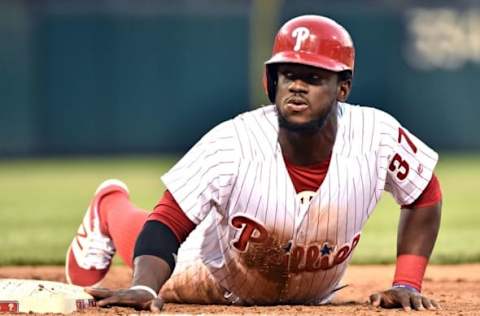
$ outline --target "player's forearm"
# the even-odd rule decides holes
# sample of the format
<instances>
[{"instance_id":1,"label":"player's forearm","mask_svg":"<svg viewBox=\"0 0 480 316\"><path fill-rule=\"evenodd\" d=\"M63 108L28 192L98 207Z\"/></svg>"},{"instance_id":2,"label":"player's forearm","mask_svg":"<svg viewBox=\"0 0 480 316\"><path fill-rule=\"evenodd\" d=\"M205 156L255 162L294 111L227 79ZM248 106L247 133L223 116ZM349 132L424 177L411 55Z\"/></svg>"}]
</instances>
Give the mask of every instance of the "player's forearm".
<instances>
[{"instance_id":1,"label":"player's forearm","mask_svg":"<svg viewBox=\"0 0 480 316\"><path fill-rule=\"evenodd\" d=\"M429 258L435 243L439 230L441 215L441 201L435 205L430 207L409 209L405 208L401 210L401 215L398 229L397 244L397 256L404 254L409 254L423 256Z\"/></svg>"},{"instance_id":2,"label":"player's forearm","mask_svg":"<svg viewBox=\"0 0 480 316\"><path fill-rule=\"evenodd\" d=\"M160 289L169 277L175 266L175 259L180 245L171 229L163 223L154 220L146 222L136 241L134 252L134 264L133 287L138 286L145 286L149 288L142 288L150 293L156 295Z\"/></svg>"},{"instance_id":3,"label":"player's forearm","mask_svg":"<svg viewBox=\"0 0 480 316\"><path fill-rule=\"evenodd\" d=\"M168 279L171 274L171 270L167 262L159 257L148 255L144 255L134 258L134 264L132 286L136 286L140 285L149 287L158 293L162 286Z\"/></svg>"},{"instance_id":4,"label":"player's forearm","mask_svg":"<svg viewBox=\"0 0 480 316\"><path fill-rule=\"evenodd\" d=\"M397 260L395 274L393 284L396 287L407 287L411 290L417 291L421 291L423 279L431 252L435 243L439 228L441 213L441 201L431 207L419 207L410 209L406 208L402 208L398 232L397 249Z\"/></svg>"}]
</instances>

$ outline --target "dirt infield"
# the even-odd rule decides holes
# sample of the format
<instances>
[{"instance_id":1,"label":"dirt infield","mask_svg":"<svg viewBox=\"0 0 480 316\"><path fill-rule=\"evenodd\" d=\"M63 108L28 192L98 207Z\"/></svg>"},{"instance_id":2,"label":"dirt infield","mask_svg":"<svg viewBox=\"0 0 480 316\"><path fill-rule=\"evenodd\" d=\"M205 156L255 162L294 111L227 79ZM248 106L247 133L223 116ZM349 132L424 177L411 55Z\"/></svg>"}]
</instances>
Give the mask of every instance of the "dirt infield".
<instances>
[{"instance_id":1,"label":"dirt infield","mask_svg":"<svg viewBox=\"0 0 480 316\"><path fill-rule=\"evenodd\" d=\"M343 283L351 285L339 292L332 306L304 306L246 307L188 305L166 304L164 314L220 314L267 315L403 315L403 311L377 309L366 304L367 297L374 291L388 287L393 273L393 266L350 266ZM414 312L415 315L480 315L480 264L473 265L441 266L429 266L424 284L424 294L436 298L442 307L441 311L434 311ZM0 272L0 278L20 278L65 281L63 267L1 267ZM114 288L125 287L129 285L131 273L126 267L114 267L105 280L104 286ZM128 308L118 308L104 309L96 308L77 314L125 315L138 312Z\"/></svg>"}]
</instances>

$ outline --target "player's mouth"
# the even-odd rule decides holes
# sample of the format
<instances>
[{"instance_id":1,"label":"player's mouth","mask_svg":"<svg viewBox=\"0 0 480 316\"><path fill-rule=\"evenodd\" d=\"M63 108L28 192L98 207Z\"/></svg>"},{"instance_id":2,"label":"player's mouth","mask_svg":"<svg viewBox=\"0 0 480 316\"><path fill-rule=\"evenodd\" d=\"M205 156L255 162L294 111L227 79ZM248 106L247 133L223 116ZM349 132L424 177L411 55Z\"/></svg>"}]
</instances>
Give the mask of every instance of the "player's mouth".
<instances>
[{"instance_id":1,"label":"player's mouth","mask_svg":"<svg viewBox=\"0 0 480 316\"><path fill-rule=\"evenodd\" d=\"M291 97L290 97L285 100L285 106L287 110L295 112L300 112L304 111L309 107L307 101L301 97L295 96Z\"/></svg>"}]
</instances>

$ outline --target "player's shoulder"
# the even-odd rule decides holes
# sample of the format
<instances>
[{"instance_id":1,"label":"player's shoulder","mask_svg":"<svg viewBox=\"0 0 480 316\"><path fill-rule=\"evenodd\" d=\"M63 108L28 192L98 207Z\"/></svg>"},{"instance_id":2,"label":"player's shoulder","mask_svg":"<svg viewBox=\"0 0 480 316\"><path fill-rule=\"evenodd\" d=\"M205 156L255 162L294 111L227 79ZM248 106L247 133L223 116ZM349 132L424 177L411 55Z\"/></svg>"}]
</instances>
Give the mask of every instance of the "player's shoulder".
<instances>
[{"instance_id":1,"label":"player's shoulder","mask_svg":"<svg viewBox=\"0 0 480 316\"><path fill-rule=\"evenodd\" d=\"M275 106L271 105L266 105L255 109L243 112L230 119L224 121L215 126L210 132L214 134L220 134L225 132L230 133L234 133L237 125L239 125L256 122L255 125L264 126L264 122L270 125L271 129L278 131L277 114ZM244 127L250 128L253 126L249 124Z\"/></svg>"},{"instance_id":2,"label":"player's shoulder","mask_svg":"<svg viewBox=\"0 0 480 316\"><path fill-rule=\"evenodd\" d=\"M278 116L276 108L274 105L268 105L237 115L232 121L235 131L243 151L242 152L242 157L250 159L254 157L265 159L272 156L276 152L278 137Z\"/></svg>"},{"instance_id":3,"label":"player's shoulder","mask_svg":"<svg viewBox=\"0 0 480 316\"><path fill-rule=\"evenodd\" d=\"M346 103L344 102L339 102L339 106L341 113L342 111L343 116L350 115L357 120L362 116L371 116L375 120L379 122L395 122L398 124L397 120L390 114L383 110L377 107L364 105Z\"/></svg>"},{"instance_id":4,"label":"player's shoulder","mask_svg":"<svg viewBox=\"0 0 480 316\"><path fill-rule=\"evenodd\" d=\"M200 143L205 142L210 142L215 140L219 140L229 138L233 135L233 130L232 119L228 119L228 120L222 122L218 124L212 128L201 138Z\"/></svg>"},{"instance_id":5,"label":"player's shoulder","mask_svg":"<svg viewBox=\"0 0 480 316\"><path fill-rule=\"evenodd\" d=\"M235 134L238 136L239 132L246 130L254 130L258 132L260 130L265 133L271 132L278 133L277 113L275 108L272 104L238 114L234 117L219 124L210 133L219 134Z\"/></svg>"},{"instance_id":6,"label":"player's shoulder","mask_svg":"<svg viewBox=\"0 0 480 316\"><path fill-rule=\"evenodd\" d=\"M264 105L255 109L241 113L234 118L234 120L239 121L246 121L255 120L259 122L268 122L269 124L276 125L277 119L277 113L275 105Z\"/></svg>"},{"instance_id":7,"label":"player's shoulder","mask_svg":"<svg viewBox=\"0 0 480 316\"><path fill-rule=\"evenodd\" d=\"M238 152L240 157L254 157L258 154L264 158L275 150L277 141L278 127L277 113L274 105L269 105L260 107L256 109L244 112L217 125L212 129L201 139L200 144L206 143L211 144L215 143L217 148L230 148L229 150Z\"/></svg>"},{"instance_id":8,"label":"player's shoulder","mask_svg":"<svg viewBox=\"0 0 480 316\"><path fill-rule=\"evenodd\" d=\"M213 155L214 153L218 156L228 155L233 157L238 156L239 149L239 145L238 138L235 132L235 129L233 125L233 119L228 119L218 124L212 128L200 138L197 142L192 148L192 152L202 152L208 155Z\"/></svg>"},{"instance_id":9,"label":"player's shoulder","mask_svg":"<svg viewBox=\"0 0 480 316\"><path fill-rule=\"evenodd\" d=\"M398 132L399 122L390 114L378 108L371 106L360 105L345 103L339 103L339 115L342 128L342 134L352 149L352 152L359 152L376 151L381 144L385 141L385 138L390 139L392 135Z\"/></svg>"}]
</instances>

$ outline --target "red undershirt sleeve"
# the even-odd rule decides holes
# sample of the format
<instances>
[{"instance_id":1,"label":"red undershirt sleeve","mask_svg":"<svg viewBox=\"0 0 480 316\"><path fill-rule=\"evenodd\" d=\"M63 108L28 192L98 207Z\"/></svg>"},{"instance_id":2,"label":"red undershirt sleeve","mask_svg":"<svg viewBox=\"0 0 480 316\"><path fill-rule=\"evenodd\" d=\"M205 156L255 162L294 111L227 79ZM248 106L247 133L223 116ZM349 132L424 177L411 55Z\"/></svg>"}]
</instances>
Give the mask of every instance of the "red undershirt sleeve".
<instances>
[{"instance_id":1,"label":"red undershirt sleeve","mask_svg":"<svg viewBox=\"0 0 480 316\"><path fill-rule=\"evenodd\" d=\"M441 201L442 195L439 181L435 174L432 174L432 177L429 183L422 193L412 204L406 205L402 205L402 208L409 208L407 209L418 208L429 207L434 205Z\"/></svg>"},{"instance_id":2,"label":"red undershirt sleeve","mask_svg":"<svg viewBox=\"0 0 480 316\"><path fill-rule=\"evenodd\" d=\"M158 221L164 224L170 228L176 237L179 243L183 242L191 232L196 226L185 214L175 200L172 194L167 190L166 190L163 196L157 204L152 212L148 216L147 221L153 220Z\"/></svg>"}]
</instances>

